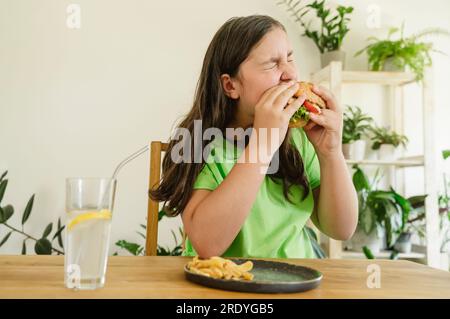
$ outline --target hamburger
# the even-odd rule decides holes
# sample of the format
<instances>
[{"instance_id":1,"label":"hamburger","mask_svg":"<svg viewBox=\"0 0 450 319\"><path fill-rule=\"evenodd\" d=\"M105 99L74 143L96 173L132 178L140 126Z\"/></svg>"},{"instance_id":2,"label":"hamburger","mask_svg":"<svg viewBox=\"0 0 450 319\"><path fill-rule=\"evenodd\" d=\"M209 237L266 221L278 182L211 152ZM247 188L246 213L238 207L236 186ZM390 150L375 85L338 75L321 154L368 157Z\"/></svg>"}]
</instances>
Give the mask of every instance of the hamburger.
<instances>
[{"instance_id":1,"label":"hamburger","mask_svg":"<svg viewBox=\"0 0 450 319\"><path fill-rule=\"evenodd\" d=\"M321 109L326 108L326 104L324 100L319 96L312 91L313 84L308 82L299 82L299 87L298 91L294 95L294 97L297 98L305 93L306 99L302 106L297 110L291 118L289 124L289 128L297 128L304 127L308 122L310 118L309 115L310 113L321 114ZM295 101L295 99L291 98L288 103L288 105Z\"/></svg>"}]
</instances>

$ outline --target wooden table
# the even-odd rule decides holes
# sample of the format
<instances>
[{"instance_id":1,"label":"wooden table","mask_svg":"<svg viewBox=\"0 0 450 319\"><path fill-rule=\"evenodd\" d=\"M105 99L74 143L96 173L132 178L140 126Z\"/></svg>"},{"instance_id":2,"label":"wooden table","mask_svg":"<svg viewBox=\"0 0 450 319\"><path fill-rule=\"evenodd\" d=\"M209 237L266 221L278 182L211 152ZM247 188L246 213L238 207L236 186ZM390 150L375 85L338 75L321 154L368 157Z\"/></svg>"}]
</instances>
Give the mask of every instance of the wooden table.
<instances>
[{"instance_id":1,"label":"wooden table","mask_svg":"<svg viewBox=\"0 0 450 319\"><path fill-rule=\"evenodd\" d=\"M253 294L225 291L208 288L187 281L184 276L183 267L190 259L185 257L110 257L105 288L92 291L72 291L64 287L63 274L64 259L60 256L0 256L0 298L450 298L450 273L407 261L376 260L300 259L283 260L296 264L312 267L324 273L322 282L318 288L307 292L290 294ZM381 288L368 288L367 279L370 274L367 270L369 264L378 264L381 271Z\"/></svg>"}]
</instances>

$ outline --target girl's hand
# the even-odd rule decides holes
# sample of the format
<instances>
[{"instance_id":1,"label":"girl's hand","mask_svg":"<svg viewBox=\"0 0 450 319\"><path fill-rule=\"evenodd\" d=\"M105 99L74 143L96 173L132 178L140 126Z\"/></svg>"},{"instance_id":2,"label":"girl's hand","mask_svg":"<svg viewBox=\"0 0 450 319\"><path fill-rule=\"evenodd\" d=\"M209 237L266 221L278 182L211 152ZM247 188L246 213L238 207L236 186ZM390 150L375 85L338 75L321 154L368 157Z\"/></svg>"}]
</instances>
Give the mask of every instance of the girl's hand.
<instances>
[{"instance_id":1,"label":"girl's hand","mask_svg":"<svg viewBox=\"0 0 450 319\"><path fill-rule=\"evenodd\" d=\"M255 107L255 116L253 126L259 138L265 138L266 137L260 134L261 129L267 129L267 143L265 146L272 156L282 143L286 135L290 119L303 103L305 100L305 96L301 96L294 101L290 105L286 106L290 98L292 98L299 87L298 82L289 82L278 85L267 90L260 99ZM278 129L278 136L272 136L271 132L272 128Z\"/></svg>"},{"instance_id":2,"label":"girl's hand","mask_svg":"<svg viewBox=\"0 0 450 319\"><path fill-rule=\"evenodd\" d=\"M318 155L323 157L332 156L336 154L342 154L342 140L343 116L342 111L337 102L336 99L330 91L322 87L318 87L314 84L313 88L313 92L319 95L326 102L327 108L322 110L322 114L316 114L310 113L310 122L303 128L308 138L313 145Z\"/></svg>"}]
</instances>

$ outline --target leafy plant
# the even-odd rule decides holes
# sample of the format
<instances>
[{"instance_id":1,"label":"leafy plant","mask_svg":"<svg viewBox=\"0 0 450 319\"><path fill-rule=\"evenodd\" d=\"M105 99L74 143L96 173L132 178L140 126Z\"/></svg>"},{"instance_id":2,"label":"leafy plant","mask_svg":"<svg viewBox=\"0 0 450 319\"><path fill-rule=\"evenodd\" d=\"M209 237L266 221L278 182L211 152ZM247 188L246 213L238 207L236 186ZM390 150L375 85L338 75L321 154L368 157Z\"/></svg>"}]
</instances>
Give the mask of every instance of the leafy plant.
<instances>
[{"instance_id":1,"label":"leafy plant","mask_svg":"<svg viewBox=\"0 0 450 319\"><path fill-rule=\"evenodd\" d=\"M371 250L366 246L363 247L363 252L367 259L375 259L375 257ZM397 260L398 258L398 251L394 250L393 249L390 255L389 259L393 260Z\"/></svg>"},{"instance_id":2,"label":"leafy plant","mask_svg":"<svg viewBox=\"0 0 450 319\"><path fill-rule=\"evenodd\" d=\"M377 179L378 171L371 185L365 173L356 165L354 165L355 172L353 175L353 183L358 194L359 214L358 226L362 228L366 234L369 234L377 228L384 228L386 231L387 244L390 249L394 245L399 235L406 229L410 212L412 211L412 207L410 201L399 194L391 187L389 191L375 189L374 185Z\"/></svg>"},{"instance_id":3,"label":"leafy plant","mask_svg":"<svg viewBox=\"0 0 450 319\"><path fill-rule=\"evenodd\" d=\"M326 254L325 252L320 245L316 234L313 230L313 229L307 226L305 226L306 232L308 236L309 237L315 254L317 259L322 259L326 258Z\"/></svg>"},{"instance_id":4,"label":"leafy plant","mask_svg":"<svg viewBox=\"0 0 450 319\"><path fill-rule=\"evenodd\" d=\"M34 250L37 255L49 255L53 253L60 255L64 254L64 249L62 237L62 232L66 226L61 225L61 220L58 219L56 230L52 237L51 235L53 228L53 223L48 224L44 230L40 239L30 235L24 231L24 227L30 216L33 207L35 195L33 194L29 200L23 213L21 223L21 228L19 229L13 226L8 222L13 215L15 211L12 205L0 206L0 226L3 226L10 231L0 240L0 247L2 247L9 239L13 233L21 234L24 237L22 247L21 254L25 255L27 252L27 241L35 241ZM5 179L7 171L0 176L0 205L5 193L8 183L8 179ZM54 243L53 243L56 239L60 249L55 248Z\"/></svg>"},{"instance_id":5,"label":"leafy plant","mask_svg":"<svg viewBox=\"0 0 450 319\"><path fill-rule=\"evenodd\" d=\"M444 193L438 195L439 219L440 223L439 223L441 243L440 251L443 252L447 251L447 247L450 242L450 199L448 191L448 187L450 184L447 180L445 172L443 175L443 179ZM408 222L417 232L423 241L426 237L425 229L426 225L425 218L426 220L425 203L425 196L417 196L410 199L413 207L413 214ZM445 161L450 155L449 150L443 150L442 157Z\"/></svg>"},{"instance_id":6,"label":"leafy plant","mask_svg":"<svg viewBox=\"0 0 450 319\"><path fill-rule=\"evenodd\" d=\"M321 53L332 51L340 49L344 38L349 31L348 24L350 20L348 17L353 11L353 7L338 6L333 14L331 9L325 8L325 0L313 2L304 6L301 6L301 0L296 1L290 0L283 0L277 3L279 5L285 5L295 20L297 22L303 27L304 31L303 35L313 40L317 47ZM311 19L307 22L304 21L305 17L311 12L315 12L315 16L320 20L320 26L317 30L313 30L311 26L313 20Z\"/></svg>"},{"instance_id":7,"label":"leafy plant","mask_svg":"<svg viewBox=\"0 0 450 319\"><path fill-rule=\"evenodd\" d=\"M385 41L372 36L367 39L373 42L356 53L355 57L366 51L368 57L370 70L375 71L381 71L384 67L387 59L392 59L395 66L402 70L409 68L416 76L416 80L422 80L425 68L432 65L432 60L429 52L440 52L433 49L433 43L418 41L426 36L435 35L444 35L448 36L450 34L447 30L436 28L426 29L416 34L409 37L403 37L404 24L401 28L390 28ZM391 37L400 31L400 38L392 41Z\"/></svg>"},{"instance_id":8,"label":"leafy plant","mask_svg":"<svg viewBox=\"0 0 450 319\"><path fill-rule=\"evenodd\" d=\"M382 144L389 144L397 147L401 144L404 148L409 141L407 137L387 128L383 127L378 127L377 126L368 128L373 135L370 139L373 141L372 148L374 150L378 150Z\"/></svg>"},{"instance_id":9,"label":"leafy plant","mask_svg":"<svg viewBox=\"0 0 450 319\"><path fill-rule=\"evenodd\" d=\"M362 135L364 135L369 131L370 125L373 121L373 118L363 113L360 107L356 106L352 107L347 104L346 112L344 112L343 127L343 132L342 143L345 144L353 142L361 139Z\"/></svg>"},{"instance_id":10,"label":"leafy plant","mask_svg":"<svg viewBox=\"0 0 450 319\"><path fill-rule=\"evenodd\" d=\"M183 231L181 227L179 227L180 241L177 236L173 230L171 230L172 235L174 239L175 244L174 248L165 247L158 245L157 250L157 256L178 256L182 254L183 246ZM145 247L142 245L124 240L120 240L115 243L116 246L125 250L129 253L136 256L141 256L145 255ZM146 225L140 223L140 227L144 230L144 233L137 231L138 234L143 238L145 243L146 237ZM162 209L158 214L158 222L165 216L167 216ZM118 255L117 251L114 255Z\"/></svg>"}]
</instances>

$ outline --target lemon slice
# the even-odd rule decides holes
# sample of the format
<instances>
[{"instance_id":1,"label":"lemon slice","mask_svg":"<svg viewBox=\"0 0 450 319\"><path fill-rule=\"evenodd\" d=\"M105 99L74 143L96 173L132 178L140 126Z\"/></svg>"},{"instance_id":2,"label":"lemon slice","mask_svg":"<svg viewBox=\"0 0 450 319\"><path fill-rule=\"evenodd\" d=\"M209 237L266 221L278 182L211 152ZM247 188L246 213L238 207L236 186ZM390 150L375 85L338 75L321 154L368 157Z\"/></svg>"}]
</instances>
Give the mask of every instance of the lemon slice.
<instances>
[{"instance_id":1,"label":"lemon slice","mask_svg":"<svg viewBox=\"0 0 450 319\"><path fill-rule=\"evenodd\" d=\"M87 212L77 216L73 219L70 222L67 227L68 231L72 231L73 227L80 223L90 220L97 219L111 219L112 215L111 211L106 209L102 209L104 210L98 211Z\"/></svg>"}]
</instances>

